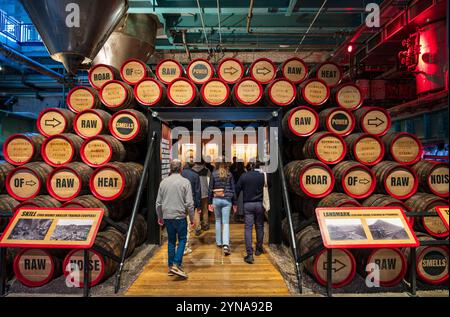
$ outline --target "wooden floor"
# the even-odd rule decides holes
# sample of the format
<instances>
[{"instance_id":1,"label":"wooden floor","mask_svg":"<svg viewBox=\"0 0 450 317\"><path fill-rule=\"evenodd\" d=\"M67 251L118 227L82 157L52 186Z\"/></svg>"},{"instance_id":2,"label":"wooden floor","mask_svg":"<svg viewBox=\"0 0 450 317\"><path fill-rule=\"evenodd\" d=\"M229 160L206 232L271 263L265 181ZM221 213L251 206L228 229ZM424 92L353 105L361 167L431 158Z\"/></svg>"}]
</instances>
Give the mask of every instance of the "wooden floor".
<instances>
[{"instance_id":1,"label":"wooden floor","mask_svg":"<svg viewBox=\"0 0 450 317\"><path fill-rule=\"evenodd\" d=\"M214 224L210 230L199 237L191 237L191 243L193 252L183 258L183 267L190 277L186 280L167 275L167 244L165 243L150 260L141 274L127 292L126 295L137 296L250 296L275 296L290 295L286 285L280 273L272 263L270 257L267 253L255 258L254 264L249 265L242 260L245 254L244 233L244 228L242 224L230 224L231 247L232 255L224 256L222 250L216 247L214 235Z\"/></svg>"}]
</instances>

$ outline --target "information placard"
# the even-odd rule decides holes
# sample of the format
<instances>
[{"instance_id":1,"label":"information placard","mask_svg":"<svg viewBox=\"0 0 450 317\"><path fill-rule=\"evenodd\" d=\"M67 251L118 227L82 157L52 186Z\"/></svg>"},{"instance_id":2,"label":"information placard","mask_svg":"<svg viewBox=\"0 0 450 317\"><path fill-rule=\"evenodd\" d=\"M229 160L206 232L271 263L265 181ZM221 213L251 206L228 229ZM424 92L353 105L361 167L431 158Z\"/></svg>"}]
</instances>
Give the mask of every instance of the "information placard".
<instances>
[{"instance_id":1,"label":"information placard","mask_svg":"<svg viewBox=\"0 0 450 317\"><path fill-rule=\"evenodd\" d=\"M434 208L436 209L436 210L443 222L447 229L449 229L449 206L438 206Z\"/></svg>"},{"instance_id":2,"label":"information placard","mask_svg":"<svg viewBox=\"0 0 450 317\"><path fill-rule=\"evenodd\" d=\"M46 248L72 248L76 249L91 248L93 244L99 228L105 210L98 208L46 208L24 207L18 210L10 221L7 228L0 239L0 247L23 247Z\"/></svg>"},{"instance_id":3,"label":"information placard","mask_svg":"<svg viewBox=\"0 0 450 317\"><path fill-rule=\"evenodd\" d=\"M340 207L338 208L317 208L316 213L324 245L327 248L366 248L389 247L417 247L419 243L402 209L395 207Z\"/></svg>"}]
</instances>

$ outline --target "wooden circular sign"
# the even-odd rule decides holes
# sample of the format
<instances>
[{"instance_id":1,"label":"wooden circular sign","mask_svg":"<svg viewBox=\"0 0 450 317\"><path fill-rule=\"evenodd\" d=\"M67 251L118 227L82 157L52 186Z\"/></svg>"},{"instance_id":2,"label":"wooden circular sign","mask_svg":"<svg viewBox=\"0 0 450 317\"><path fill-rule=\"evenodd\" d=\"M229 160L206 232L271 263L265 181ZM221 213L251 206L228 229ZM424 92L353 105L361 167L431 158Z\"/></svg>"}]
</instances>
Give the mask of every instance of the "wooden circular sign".
<instances>
[{"instance_id":1,"label":"wooden circular sign","mask_svg":"<svg viewBox=\"0 0 450 317\"><path fill-rule=\"evenodd\" d=\"M448 248L443 246L427 246L420 251L417 256L417 270L418 276L421 280L425 282L433 285L442 283L448 280L448 265L449 255Z\"/></svg>"},{"instance_id":2,"label":"wooden circular sign","mask_svg":"<svg viewBox=\"0 0 450 317\"><path fill-rule=\"evenodd\" d=\"M407 262L406 258L402 252L398 249L388 248L381 248L379 249L374 249L368 257L367 264L371 263L377 265L378 267L379 278L377 280L381 286L388 287L396 285L402 281L407 271Z\"/></svg>"},{"instance_id":3,"label":"wooden circular sign","mask_svg":"<svg viewBox=\"0 0 450 317\"><path fill-rule=\"evenodd\" d=\"M86 110L76 115L74 122L74 128L77 134L84 139L96 136L100 134L104 131L105 127L105 122L108 122L111 117L107 112L100 110Z\"/></svg>"},{"instance_id":4,"label":"wooden circular sign","mask_svg":"<svg viewBox=\"0 0 450 317\"><path fill-rule=\"evenodd\" d=\"M343 183L342 185L347 195L354 198L359 199L365 198L371 195L375 188L376 183L375 176L371 173L369 169L362 166L356 166L347 170L344 177L342 181Z\"/></svg>"},{"instance_id":5,"label":"wooden circular sign","mask_svg":"<svg viewBox=\"0 0 450 317\"><path fill-rule=\"evenodd\" d=\"M168 84L172 83L175 79L182 77L184 70L183 72L183 68L177 61L170 59L166 59L161 61L160 62L156 67L156 75L159 80L164 84Z\"/></svg>"},{"instance_id":6,"label":"wooden circular sign","mask_svg":"<svg viewBox=\"0 0 450 317\"><path fill-rule=\"evenodd\" d=\"M349 110L355 110L359 108L363 103L363 99L362 94L358 86L354 84L350 84L346 83L348 84L343 84L337 87L335 92L335 96L336 102L339 106Z\"/></svg>"},{"instance_id":7,"label":"wooden circular sign","mask_svg":"<svg viewBox=\"0 0 450 317\"><path fill-rule=\"evenodd\" d=\"M390 143L390 154L395 161L402 164L413 164L417 162L420 158L422 154L422 146L420 142L416 137L411 134L405 133L398 133ZM389 139L389 137L386 138Z\"/></svg>"},{"instance_id":8,"label":"wooden circular sign","mask_svg":"<svg viewBox=\"0 0 450 317\"><path fill-rule=\"evenodd\" d=\"M275 66L271 60L266 58L261 58L256 60L251 64L251 65L249 69L249 73L251 77L257 81L262 84L267 84L272 81L275 77L276 75L276 71L277 71Z\"/></svg>"},{"instance_id":9,"label":"wooden circular sign","mask_svg":"<svg viewBox=\"0 0 450 317\"><path fill-rule=\"evenodd\" d=\"M223 81L219 79L211 79L202 86L201 90L201 94L202 98L207 105L216 106L224 105L228 101L230 93L230 89L228 85Z\"/></svg>"},{"instance_id":10,"label":"wooden circular sign","mask_svg":"<svg viewBox=\"0 0 450 317\"><path fill-rule=\"evenodd\" d=\"M343 287L352 281L356 273L356 265L354 257L351 253L344 249L334 249L332 259L332 267L333 271L332 278L332 287L335 288ZM315 276L318 281L321 285L327 285L327 252L323 249L316 257L314 261L314 268Z\"/></svg>"},{"instance_id":11,"label":"wooden circular sign","mask_svg":"<svg viewBox=\"0 0 450 317\"><path fill-rule=\"evenodd\" d=\"M188 105L195 99L197 91L195 86L188 80L183 78L180 78L173 81L168 87L167 94L168 92L168 97L171 102L172 103L177 106L184 106Z\"/></svg>"},{"instance_id":12,"label":"wooden circular sign","mask_svg":"<svg viewBox=\"0 0 450 317\"><path fill-rule=\"evenodd\" d=\"M60 166L71 162L75 155L76 155L74 146L72 142L67 138L61 135L57 135L47 139L43 144L41 152L44 160L46 163L52 166Z\"/></svg>"},{"instance_id":13,"label":"wooden circular sign","mask_svg":"<svg viewBox=\"0 0 450 317\"><path fill-rule=\"evenodd\" d=\"M64 110L68 112L70 111L66 109L61 110L56 108L51 108L45 110L41 112L37 120L37 126L40 133L47 137L58 134L62 133L67 132L66 130L71 123L67 121L73 118L73 114L70 112L71 115L62 113ZM65 117L70 116L70 118Z\"/></svg>"},{"instance_id":14,"label":"wooden circular sign","mask_svg":"<svg viewBox=\"0 0 450 317\"><path fill-rule=\"evenodd\" d=\"M284 62L281 69L283 77L289 80L295 84L297 84L301 82L306 78L308 71L307 65L305 64L303 60L299 58L294 57L289 59Z\"/></svg>"},{"instance_id":15,"label":"wooden circular sign","mask_svg":"<svg viewBox=\"0 0 450 317\"><path fill-rule=\"evenodd\" d=\"M124 110L115 114L112 118L110 122L110 128L111 134L119 140L124 141L128 141L132 140L139 134L141 127L139 120L133 112Z\"/></svg>"},{"instance_id":16,"label":"wooden circular sign","mask_svg":"<svg viewBox=\"0 0 450 317\"><path fill-rule=\"evenodd\" d=\"M359 121L359 125L362 131L371 134L378 136L382 136L390 129L391 125L391 119L387 111L381 108L373 107L368 107L355 111L355 116Z\"/></svg>"},{"instance_id":17,"label":"wooden circular sign","mask_svg":"<svg viewBox=\"0 0 450 317\"><path fill-rule=\"evenodd\" d=\"M345 157L346 153L346 145L344 140L337 135L331 134L326 134L319 138L314 144L314 151L317 158L321 161L326 164L334 164L340 162Z\"/></svg>"},{"instance_id":18,"label":"wooden circular sign","mask_svg":"<svg viewBox=\"0 0 450 317\"><path fill-rule=\"evenodd\" d=\"M276 105L281 106L286 106L291 104L295 100L296 96L296 87L289 81L285 79L281 78L276 80L270 84L269 83L268 90L268 96L271 102Z\"/></svg>"},{"instance_id":19,"label":"wooden circular sign","mask_svg":"<svg viewBox=\"0 0 450 317\"><path fill-rule=\"evenodd\" d=\"M326 115L325 124L327 130L341 136L345 136L349 134L353 131L355 125L355 121L354 117L352 113L343 109L337 108L333 108L328 111Z\"/></svg>"},{"instance_id":20,"label":"wooden circular sign","mask_svg":"<svg viewBox=\"0 0 450 317\"><path fill-rule=\"evenodd\" d=\"M45 137L35 134L30 135L22 134L14 134L9 137L5 142L3 146L3 150L4 156L7 161L13 165L22 165L27 163L31 161L36 156L36 152L40 152L39 148Z\"/></svg>"},{"instance_id":21,"label":"wooden circular sign","mask_svg":"<svg viewBox=\"0 0 450 317\"><path fill-rule=\"evenodd\" d=\"M95 137L85 141L82 146L81 151L81 155L83 162L92 167L96 167L104 165L110 161L113 154L113 150L110 144L104 139L100 137Z\"/></svg>"},{"instance_id":22,"label":"wooden circular sign","mask_svg":"<svg viewBox=\"0 0 450 317\"><path fill-rule=\"evenodd\" d=\"M30 199L38 195L41 189L41 181L34 171L24 167L19 167L10 173L7 180L6 187L9 195L18 200L22 201Z\"/></svg>"},{"instance_id":23,"label":"wooden circular sign","mask_svg":"<svg viewBox=\"0 0 450 317\"><path fill-rule=\"evenodd\" d=\"M200 85L205 83L210 80L213 76L214 72L214 67L210 64L208 60L204 59L193 59L189 64L187 68L187 75L190 80L194 83Z\"/></svg>"},{"instance_id":24,"label":"wooden circular sign","mask_svg":"<svg viewBox=\"0 0 450 317\"><path fill-rule=\"evenodd\" d=\"M105 84L109 81L118 79L117 77L118 71L113 68L112 66L101 64L97 64L89 70L88 77L88 79L92 87L98 90L100 90L103 86Z\"/></svg>"},{"instance_id":25,"label":"wooden circular sign","mask_svg":"<svg viewBox=\"0 0 450 317\"><path fill-rule=\"evenodd\" d=\"M319 123L319 119L317 113L313 110L308 107L298 107L293 109L289 112L288 121L288 126L290 131L296 135L302 137L310 136L312 134L317 130Z\"/></svg>"},{"instance_id":26,"label":"wooden circular sign","mask_svg":"<svg viewBox=\"0 0 450 317\"><path fill-rule=\"evenodd\" d=\"M37 287L45 285L52 280L56 272L60 267L56 269L56 264L54 259L48 251L44 249L22 249L16 256L14 260L14 272L18 280L23 284L29 287Z\"/></svg>"},{"instance_id":27,"label":"wooden circular sign","mask_svg":"<svg viewBox=\"0 0 450 317\"><path fill-rule=\"evenodd\" d=\"M117 108L123 105L126 100L127 100L128 96L128 91L124 85L124 84L118 81L113 81L106 83L103 87L101 91L101 98L106 107L111 108Z\"/></svg>"},{"instance_id":28,"label":"wooden circular sign","mask_svg":"<svg viewBox=\"0 0 450 317\"><path fill-rule=\"evenodd\" d=\"M369 135L364 135L354 142L354 146L352 150L354 156L357 161L363 164L371 166L376 164L382 160L384 156L384 147L381 141L377 138L373 136Z\"/></svg>"},{"instance_id":29,"label":"wooden circular sign","mask_svg":"<svg viewBox=\"0 0 450 317\"><path fill-rule=\"evenodd\" d=\"M84 287L84 250L73 250L65 257L63 264L63 271L66 278L69 278L68 282L77 287ZM90 249L88 253L89 265L88 269L90 272L90 279L89 286L91 287L96 285L101 282L105 274L105 262L103 256L94 250Z\"/></svg>"},{"instance_id":30,"label":"wooden circular sign","mask_svg":"<svg viewBox=\"0 0 450 317\"><path fill-rule=\"evenodd\" d=\"M98 108L99 106L98 96L96 91L89 87L84 87L80 86L72 89L69 93L67 97L67 102L66 100L68 106L73 112L78 113L85 110L89 109Z\"/></svg>"},{"instance_id":31,"label":"wooden circular sign","mask_svg":"<svg viewBox=\"0 0 450 317\"><path fill-rule=\"evenodd\" d=\"M437 165L431 172L427 178L427 182L430 189L433 193L441 197L448 197L449 193L449 167L444 165Z\"/></svg>"},{"instance_id":32,"label":"wooden circular sign","mask_svg":"<svg viewBox=\"0 0 450 317\"><path fill-rule=\"evenodd\" d=\"M137 100L141 105L148 106L152 106L158 104L162 100L163 96L163 89L164 89L158 81L152 78L147 78L137 83L134 89L134 94Z\"/></svg>"},{"instance_id":33,"label":"wooden circular sign","mask_svg":"<svg viewBox=\"0 0 450 317\"><path fill-rule=\"evenodd\" d=\"M342 79L342 71L340 67L336 64L330 62L326 62L322 64L321 64L317 70L317 75L316 73L317 78L318 78L324 81L329 87L333 87L339 84Z\"/></svg>"},{"instance_id":34,"label":"wooden circular sign","mask_svg":"<svg viewBox=\"0 0 450 317\"><path fill-rule=\"evenodd\" d=\"M120 196L124 189L125 185L125 180L124 176L117 168L109 166L101 167L95 171L90 180L90 187L92 192L94 196L101 200L113 200Z\"/></svg>"},{"instance_id":35,"label":"wooden circular sign","mask_svg":"<svg viewBox=\"0 0 450 317\"><path fill-rule=\"evenodd\" d=\"M244 68L242 64L239 60L232 58L227 58L222 60L219 64L217 68L217 73L220 79L224 81L229 84L234 84L238 82L243 77L244 73Z\"/></svg>"},{"instance_id":36,"label":"wooden circular sign","mask_svg":"<svg viewBox=\"0 0 450 317\"><path fill-rule=\"evenodd\" d=\"M300 185L303 191L309 196L315 198L320 198L325 196L331 192L333 188L334 184L334 178L331 172L328 168L319 165L315 166L314 165L307 168L301 176Z\"/></svg>"},{"instance_id":37,"label":"wooden circular sign","mask_svg":"<svg viewBox=\"0 0 450 317\"><path fill-rule=\"evenodd\" d=\"M62 201L67 201L72 199L76 197L80 192L82 188L82 181L78 173L71 168L61 167L52 172L47 180L47 189L50 194L55 198Z\"/></svg>"},{"instance_id":38,"label":"wooden circular sign","mask_svg":"<svg viewBox=\"0 0 450 317\"><path fill-rule=\"evenodd\" d=\"M310 79L299 86L301 89L301 95L304 100L309 104L313 106L320 106L324 104L328 100L330 93L330 91L326 83L321 80L315 79Z\"/></svg>"},{"instance_id":39,"label":"wooden circular sign","mask_svg":"<svg viewBox=\"0 0 450 317\"><path fill-rule=\"evenodd\" d=\"M256 81L250 78L243 78L234 88L234 95L238 102L243 105L254 105L259 102L262 96L263 92L261 85Z\"/></svg>"},{"instance_id":40,"label":"wooden circular sign","mask_svg":"<svg viewBox=\"0 0 450 317\"><path fill-rule=\"evenodd\" d=\"M413 195L416 191L418 186L417 178L414 172L407 168L402 166L403 167L396 167L390 170L387 174L384 181L384 185L387 192L389 194L395 198L400 199L406 199Z\"/></svg>"},{"instance_id":41,"label":"wooden circular sign","mask_svg":"<svg viewBox=\"0 0 450 317\"><path fill-rule=\"evenodd\" d=\"M122 79L128 84L130 85L134 85L136 84L148 75L148 66L143 62L139 60L135 59L129 59L123 64L120 70L120 74Z\"/></svg>"}]
</instances>

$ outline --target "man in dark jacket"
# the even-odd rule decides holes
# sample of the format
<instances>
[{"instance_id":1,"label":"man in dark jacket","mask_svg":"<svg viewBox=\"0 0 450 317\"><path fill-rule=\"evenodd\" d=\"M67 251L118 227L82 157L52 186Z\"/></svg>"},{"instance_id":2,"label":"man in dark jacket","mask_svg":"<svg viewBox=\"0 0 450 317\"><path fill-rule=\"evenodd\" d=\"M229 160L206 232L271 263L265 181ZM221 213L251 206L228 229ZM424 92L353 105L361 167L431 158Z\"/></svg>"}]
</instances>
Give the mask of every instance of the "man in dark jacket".
<instances>
[{"instance_id":1,"label":"man in dark jacket","mask_svg":"<svg viewBox=\"0 0 450 317\"><path fill-rule=\"evenodd\" d=\"M186 165L181 174L184 178L188 179L191 185L192 191L192 195L194 202L195 211L197 214L201 207L201 187L200 178L198 174L192 169L194 165L193 160L190 160ZM194 226L189 225L188 229L186 248L184 254L186 255L192 252L192 250L190 247L190 239L192 228L195 227L195 223Z\"/></svg>"},{"instance_id":2,"label":"man in dark jacket","mask_svg":"<svg viewBox=\"0 0 450 317\"><path fill-rule=\"evenodd\" d=\"M236 185L236 196L242 191L243 193L244 211L245 221L245 240L247 256L243 260L250 264L254 261L253 257L252 238L252 234L253 224L255 224L256 232L256 240L257 238L255 254L257 257L263 253L264 225L263 191L264 183L264 174L255 169L260 165L251 161L247 166L247 173L242 175Z\"/></svg>"}]
</instances>

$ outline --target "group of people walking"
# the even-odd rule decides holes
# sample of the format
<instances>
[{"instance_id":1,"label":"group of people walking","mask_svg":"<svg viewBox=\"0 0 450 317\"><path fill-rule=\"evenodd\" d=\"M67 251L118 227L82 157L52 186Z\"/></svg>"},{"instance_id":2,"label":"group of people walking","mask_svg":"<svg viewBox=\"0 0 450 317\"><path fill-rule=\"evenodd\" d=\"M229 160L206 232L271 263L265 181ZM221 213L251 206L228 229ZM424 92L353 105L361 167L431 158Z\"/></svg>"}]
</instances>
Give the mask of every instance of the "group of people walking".
<instances>
[{"instance_id":1,"label":"group of people walking","mask_svg":"<svg viewBox=\"0 0 450 317\"><path fill-rule=\"evenodd\" d=\"M166 227L168 239L168 274L187 278L187 274L182 268L183 255L191 253L190 237L193 233L197 236L210 229L209 218L209 212L214 213L215 223L215 238L217 247L222 249L225 256L231 255L230 238L230 218L232 213L236 214L238 207L238 197L242 193L245 233L246 255L243 260L250 264L254 262L254 255L258 256L263 253L264 225L264 215L267 208L267 190L270 185L267 175L259 170L260 164L251 160L244 169L242 163L235 163L235 157L231 166L224 162L217 162L214 167L209 163L202 162L196 163L191 161L183 166L181 161L176 159L170 163L170 175L161 182L158 193L156 204L159 225ZM256 247L253 249L252 235L253 225L256 229Z\"/></svg>"}]
</instances>

